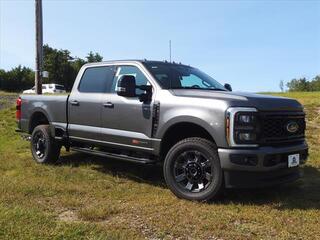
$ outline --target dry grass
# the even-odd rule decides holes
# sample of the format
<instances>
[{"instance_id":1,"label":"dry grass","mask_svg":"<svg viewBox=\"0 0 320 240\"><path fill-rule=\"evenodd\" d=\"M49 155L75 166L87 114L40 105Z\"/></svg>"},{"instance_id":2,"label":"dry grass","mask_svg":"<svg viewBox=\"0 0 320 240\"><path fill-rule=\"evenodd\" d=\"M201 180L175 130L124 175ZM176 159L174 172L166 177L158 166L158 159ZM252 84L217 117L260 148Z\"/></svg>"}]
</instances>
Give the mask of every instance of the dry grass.
<instances>
[{"instance_id":1,"label":"dry grass","mask_svg":"<svg viewBox=\"0 0 320 240\"><path fill-rule=\"evenodd\" d=\"M308 140L310 144L310 159L304 169L305 177L295 183L275 188L256 190L229 190L221 201L204 204L177 199L165 186L160 166L145 166L73 153L64 152L58 164L54 165L38 165L32 161L28 143L20 139L15 132L14 107L0 110L0 239L178 239L320 239L320 147L320 93L292 93L283 95L297 98L305 104L308 120Z\"/></svg>"}]
</instances>

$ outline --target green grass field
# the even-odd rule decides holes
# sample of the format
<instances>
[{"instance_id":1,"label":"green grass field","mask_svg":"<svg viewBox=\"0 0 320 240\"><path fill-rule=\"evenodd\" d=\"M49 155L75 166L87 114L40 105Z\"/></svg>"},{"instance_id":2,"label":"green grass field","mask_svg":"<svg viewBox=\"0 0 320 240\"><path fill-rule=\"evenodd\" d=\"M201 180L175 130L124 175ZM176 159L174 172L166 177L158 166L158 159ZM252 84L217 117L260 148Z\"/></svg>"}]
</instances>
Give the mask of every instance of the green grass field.
<instances>
[{"instance_id":1,"label":"green grass field","mask_svg":"<svg viewBox=\"0 0 320 240\"><path fill-rule=\"evenodd\" d=\"M310 146L310 155L308 163L303 168L305 177L295 183L274 188L255 190L228 190L222 200L210 203L198 203L178 199L166 188L160 166L145 166L73 153L63 152L60 162L55 165L39 165L32 161L28 142L22 140L15 132L14 106L9 108L6 103L0 112L0 239L170 239L315 239L320 239L320 92L315 93L297 93L275 94L296 98L305 105L307 116L307 135Z\"/></svg>"}]
</instances>

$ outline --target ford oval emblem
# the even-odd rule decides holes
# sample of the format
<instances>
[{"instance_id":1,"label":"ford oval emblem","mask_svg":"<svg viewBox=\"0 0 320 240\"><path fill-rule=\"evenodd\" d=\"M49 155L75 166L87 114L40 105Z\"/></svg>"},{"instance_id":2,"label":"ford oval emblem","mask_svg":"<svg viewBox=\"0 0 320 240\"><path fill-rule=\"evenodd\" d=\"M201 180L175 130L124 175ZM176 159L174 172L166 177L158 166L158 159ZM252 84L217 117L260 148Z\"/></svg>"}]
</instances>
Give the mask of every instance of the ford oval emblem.
<instances>
[{"instance_id":1,"label":"ford oval emblem","mask_svg":"<svg viewBox=\"0 0 320 240\"><path fill-rule=\"evenodd\" d=\"M286 128L288 132L292 133L296 133L298 131L299 127L298 123L294 121L290 121L287 125Z\"/></svg>"}]
</instances>

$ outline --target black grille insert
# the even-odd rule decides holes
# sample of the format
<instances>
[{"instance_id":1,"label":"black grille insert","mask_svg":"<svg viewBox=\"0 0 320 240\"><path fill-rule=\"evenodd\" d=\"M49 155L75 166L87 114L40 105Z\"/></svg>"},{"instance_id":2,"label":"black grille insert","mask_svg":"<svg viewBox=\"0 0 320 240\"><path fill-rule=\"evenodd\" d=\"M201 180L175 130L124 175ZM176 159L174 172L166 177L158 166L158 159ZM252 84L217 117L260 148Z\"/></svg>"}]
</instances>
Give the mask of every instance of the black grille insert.
<instances>
[{"instance_id":1,"label":"black grille insert","mask_svg":"<svg viewBox=\"0 0 320 240\"><path fill-rule=\"evenodd\" d=\"M305 114L302 112L283 112L281 113L261 113L260 118L261 129L260 134L260 140L261 144L278 143L284 143L302 140L304 138L306 125L305 120ZM296 132L290 132L288 129L288 125L293 123L296 124L297 128Z\"/></svg>"}]
</instances>

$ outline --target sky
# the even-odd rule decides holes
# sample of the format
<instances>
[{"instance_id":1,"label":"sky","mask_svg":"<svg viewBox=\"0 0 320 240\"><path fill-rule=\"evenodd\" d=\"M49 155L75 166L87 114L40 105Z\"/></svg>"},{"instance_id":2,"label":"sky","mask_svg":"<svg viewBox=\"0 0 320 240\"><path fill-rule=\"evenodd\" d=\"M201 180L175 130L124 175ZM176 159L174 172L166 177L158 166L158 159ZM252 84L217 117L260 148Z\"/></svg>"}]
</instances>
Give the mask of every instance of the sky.
<instances>
[{"instance_id":1,"label":"sky","mask_svg":"<svg viewBox=\"0 0 320 240\"><path fill-rule=\"evenodd\" d=\"M320 73L320 1L220 1L119 1L43 0L43 21L44 43L59 49L68 49L72 55L83 58L91 51L100 53L105 60L132 59L169 60L169 40L172 40L172 60L199 68L213 77L221 83L230 83L234 90L251 92L268 91L279 91L279 81L289 82L292 78L304 77L311 79ZM34 1L0 0L0 68L8 70L20 64L34 69L35 47Z\"/></svg>"}]
</instances>

